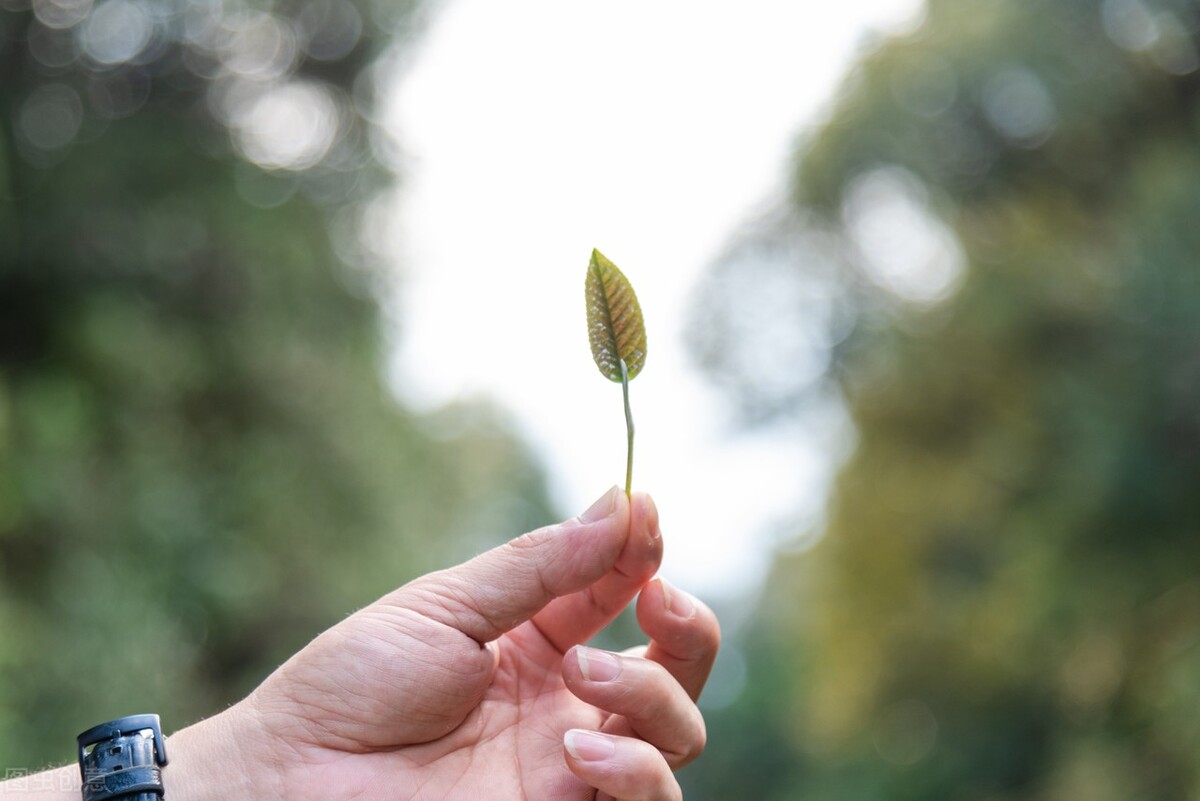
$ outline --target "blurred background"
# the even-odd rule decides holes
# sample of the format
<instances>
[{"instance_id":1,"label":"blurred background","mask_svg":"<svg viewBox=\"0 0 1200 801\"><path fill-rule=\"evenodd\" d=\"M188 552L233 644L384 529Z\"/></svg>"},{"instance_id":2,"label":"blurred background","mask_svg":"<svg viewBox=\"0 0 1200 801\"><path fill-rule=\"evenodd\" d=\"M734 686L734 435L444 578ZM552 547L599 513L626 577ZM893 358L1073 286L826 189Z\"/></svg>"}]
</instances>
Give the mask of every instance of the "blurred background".
<instances>
[{"instance_id":1,"label":"blurred background","mask_svg":"<svg viewBox=\"0 0 1200 801\"><path fill-rule=\"evenodd\" d=\"M579 510L623 476L621 390L598 376L586 348L582 278L592 246L612 257L638 287L649 333L648 367L630 389L639 434L634 483L654 493L664 517L667 575L719 609L727 639L704 699L710 749L681 775L688 799L962 799L966 801L1200 799L1200 267L1200 3L1181 0L862 0L840 10L758 0L741 4L444 0L0 0L0 765L14 770L70 760L73 734L102 719L153 709L175 730L238 699L316 633L397 584ZM638 635L626 618L604 642L629 646Z\"/></svg>"}]
</instances>

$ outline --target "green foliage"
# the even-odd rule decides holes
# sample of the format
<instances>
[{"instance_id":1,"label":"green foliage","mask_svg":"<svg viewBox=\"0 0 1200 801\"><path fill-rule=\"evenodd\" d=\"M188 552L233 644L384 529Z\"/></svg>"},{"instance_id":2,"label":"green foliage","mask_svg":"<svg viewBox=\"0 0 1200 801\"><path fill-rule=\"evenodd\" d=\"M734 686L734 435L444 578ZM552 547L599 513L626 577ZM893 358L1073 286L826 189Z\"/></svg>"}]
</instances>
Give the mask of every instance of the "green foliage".
<instances>
[{"instance_id":1,"label":"green foliage","mask_svg":"<svg viewBox=\"0 0 1200 801\"><path fill-rule=\"evenodd\" d=\"M414 18L382 20L373 5L253 3L253 9L228 4L190 22L229 35L248 20L287 32L300 53L285 73L250 89L267 92L292 80L318 87L340 107L338 132L320 161L263 171L235 152L251 153L236 122L210 114L240 76L228 65L267 58L247 35L236 52L165 37L185 28L186 7L163 6L154 46L129 63L98 66L85 49L56 61L50 56L87 35L45 26L27 12L0 12L0 109L0 467L0 753L7 768L69 760L73 734L100 720L152 709L174 730L235 700L322 628L417 574L547 520L541 476L502 418L485 407L463 406L420 418L398 407L381 382L380 316L370 292L372 265L333 248L329 219L352 212L386 182L368 146L367 124L350 99L390 29ZM313 27L313 9L337 12L358 36L331 56L333 21ZM77 114L78 134L60 143L37 121L62 110ZM112 99L137 95L136 108L114 112ZM47 86L72 102L46 106Z\"/></svg>"},{"instance_id":2,"label":"green foliage","mask_svg":"<svg viewBox=\"0 0 1200 801\"><path fill-rule=\"evenodd\" d=\"M793 723L771 722L758 765L794 759L805 767L786 790L749 791L758 775L704 776L712 798L901 799L1181 799L1200 795L1200 646L1200 493L1200 359L1200 232L1200 137L1195 4L1179 2L941 2L932 2L920 31L886 42L862 59L829 120L806 145L797 163L795 226L840 238L841 272L824 278L802 257L791 262L797 283L821 280L854 304L854 325L835 339L833 375L857 429L856 449L841 471L822 541L813 553L781 560L773 584L789 613L769 619L808 656L790 680L769 664L752 667L750 682L779 680ZM850 201L858 181L881 168L905 175L925 205L953 231L967 264L957 291L938 303L915 303L888 290L857 258ZM778 413L791 413L805 402L804 389L775 402ZM776 648L773 659L794 660L788 648ZM731 722L753 733L759 719Z\"/></svg>"}]
</instances>

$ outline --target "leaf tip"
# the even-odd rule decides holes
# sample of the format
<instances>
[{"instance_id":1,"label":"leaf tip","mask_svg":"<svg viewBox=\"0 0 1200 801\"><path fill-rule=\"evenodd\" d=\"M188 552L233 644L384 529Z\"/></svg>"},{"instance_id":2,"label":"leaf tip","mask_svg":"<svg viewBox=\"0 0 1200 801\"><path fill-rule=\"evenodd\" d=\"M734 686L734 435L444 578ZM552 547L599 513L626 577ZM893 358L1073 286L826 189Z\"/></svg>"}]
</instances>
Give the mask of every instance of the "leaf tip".
<instances>
[{"instance_id":1,"label":"leaf tip","mask_svg":"<svg viewBox=\"0 0 1200 801\"><path fill-rule=\"evenodd\" d=\"M593 248L591 254L589 262L589 268L592 270L600 270L606 265L612 265L612 262L600 252L597 248Z\"/></svg>"}]
</instances>

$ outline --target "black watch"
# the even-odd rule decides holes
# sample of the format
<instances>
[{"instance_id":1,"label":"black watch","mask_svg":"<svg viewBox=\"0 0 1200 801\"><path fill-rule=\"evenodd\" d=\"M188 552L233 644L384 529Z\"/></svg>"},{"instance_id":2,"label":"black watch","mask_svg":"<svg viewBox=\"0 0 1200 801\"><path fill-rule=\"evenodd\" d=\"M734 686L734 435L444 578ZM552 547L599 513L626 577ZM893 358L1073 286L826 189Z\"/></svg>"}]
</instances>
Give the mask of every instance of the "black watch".
<instances>
[{"instance_id":1,"label":"black watch","mask_svg":"<svg viewBox=\"0 0 1200 801\"><path fill-rule=\"evenodd\" d=\"M158 714L144 714L125 717L92 727L78 736L78 757L83 782L82 801L159 801L164 795L162 768L168 762Z\"/></svg>"}]
</instances>

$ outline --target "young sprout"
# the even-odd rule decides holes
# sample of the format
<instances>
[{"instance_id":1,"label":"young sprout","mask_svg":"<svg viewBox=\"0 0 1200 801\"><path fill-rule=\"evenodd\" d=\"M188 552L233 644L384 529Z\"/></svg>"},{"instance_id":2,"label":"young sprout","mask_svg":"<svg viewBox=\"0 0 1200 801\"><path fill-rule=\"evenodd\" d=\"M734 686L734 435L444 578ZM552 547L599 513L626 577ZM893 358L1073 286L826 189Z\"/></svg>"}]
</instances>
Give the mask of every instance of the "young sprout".
<instances>
[{"instance_id":1,"label":"young sprout","mask_svg":"<svg viewBox=\"0 0 1200 801\"><path fill-rule=\"evenodd\" d=\"M627 432L627 460L625 490L628 497L631 492L633 457L634 426L630 409L628 383L642 371L646 356L646 334L641 310L635 293L628 279L614 264L597 250L593 249L588 270L585 289L589 337L593 358L602 375L612 381L622 383Z\"/></svg>"}]
</instances>

